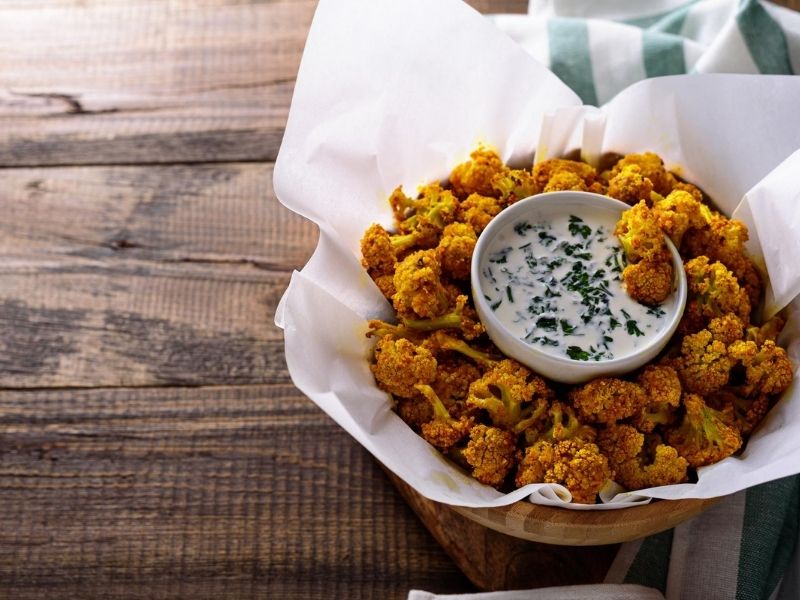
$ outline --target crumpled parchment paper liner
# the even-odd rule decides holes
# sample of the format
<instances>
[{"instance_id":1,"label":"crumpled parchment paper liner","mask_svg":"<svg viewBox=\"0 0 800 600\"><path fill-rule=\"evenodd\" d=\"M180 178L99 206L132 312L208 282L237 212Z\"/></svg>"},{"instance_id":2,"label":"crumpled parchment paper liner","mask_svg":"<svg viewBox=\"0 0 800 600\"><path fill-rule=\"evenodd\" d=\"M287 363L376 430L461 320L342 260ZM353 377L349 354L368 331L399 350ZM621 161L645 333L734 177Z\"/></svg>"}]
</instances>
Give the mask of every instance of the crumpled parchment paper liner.
<instances>
[{"instance_id":1,"label":"crumpled parchment paper liner","mask_svg":"<svg viewBox=\"0 0 800 600\"><path fill-rule=\"evenodd\" d=\"M564 487L538 483L505 495L480 484L456 468L402 422L391 410L388 397L376 388L367 364L371 342L364 337L367 319L392 317L391 308L358 263L358 242L371 222L392 223L386 197L399 183L411 190L432 179L443 179L480 141L497 147L507 162L530 162L537 147L540 155L557 156L582 145L584 120L598 109L581 106L577 96L485 19L458 1L388 0L378 3L355 0L321 0L307 41L285 135L274 173L275 193L286 206L319 224L320 244L302 272L295 272L276 313L276 323L285 329L287 367L296 385L385 465L424 496L440 502L477 507L506 505L529 496L533 502L590 510L620 508L650 498L707 498L726 494L800 471L800 395L791 387L750 441L744 453L700 470L698 483L655 488L603 498L609 503L590 506L570 504ZM683 176L704 188L727 213L752 189L747 203L760 239L775 242L765 246L764 262L784 303L798 289L796 230L790 218L772 222L773 215L791 215L797 187L790 194L780 183L800 171L799 162L787 162L769 178L763 179L800 146L800 121L795 117L800 100L799 78L718 75L675 77L644 81L626 90L602 109L606 118L601 150L618 152L655 151ZM796 303L785 335L794 361L800 359ZM545 136L540 135L546 115L549 123Z\"/></svg>"}]
</instances>

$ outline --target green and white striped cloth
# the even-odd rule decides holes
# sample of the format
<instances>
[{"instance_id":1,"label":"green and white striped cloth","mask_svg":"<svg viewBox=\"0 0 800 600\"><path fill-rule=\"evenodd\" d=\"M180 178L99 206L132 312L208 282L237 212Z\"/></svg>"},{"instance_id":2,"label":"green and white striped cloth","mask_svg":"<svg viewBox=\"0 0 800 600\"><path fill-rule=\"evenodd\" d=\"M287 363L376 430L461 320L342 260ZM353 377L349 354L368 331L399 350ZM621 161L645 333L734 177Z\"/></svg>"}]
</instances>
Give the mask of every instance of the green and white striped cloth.
<instances>
[{"instance_id":1,"label":"green and white striped cloth","mask_svg":"<svg viewBox=\"0 0 800 600\"><path fill-rule=\"evenodd\" d=\"M649 2L632 2L620 0L530 0L529 15L494 15L493 21L538 60L547 66L579 95L585 103L599 106L636 81L650 77L691 73L800 74L800 13L768 3L751 0L657 0Z\"/></svg>"},{"instance_id":2,"label":"green and white striped cloth","mask_svg":"<svg viewBox=\"0 0 800 600\"><path fill-rule=\"evenodd\" d=\"M800 13L755 0L654 0L646 3L618 0L530 0L529 15L494 15L492 20L582 97L585 104L602 105L627 86L647 77L694 73L800 74ZM432 600L442 598L453 600L573 600L586 599L615 600L705 600L726 599L749 600L800 600L800 475L764 484L732 495L698 517L662 534L623 544L603 584L472 595L441 596L412 590L408 600Z\"/></svg>"}]
</instances>

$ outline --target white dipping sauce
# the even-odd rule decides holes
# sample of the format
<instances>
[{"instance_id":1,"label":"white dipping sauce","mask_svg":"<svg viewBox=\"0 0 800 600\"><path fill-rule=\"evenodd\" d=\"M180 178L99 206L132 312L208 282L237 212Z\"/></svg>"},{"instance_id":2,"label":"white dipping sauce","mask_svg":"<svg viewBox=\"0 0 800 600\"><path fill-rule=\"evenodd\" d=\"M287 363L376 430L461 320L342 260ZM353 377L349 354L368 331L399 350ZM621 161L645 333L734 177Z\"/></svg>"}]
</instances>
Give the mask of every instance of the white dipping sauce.
<instances>
[{"instance_id":1,"label":"white dipping sauce","mask_svg":"<svg viewBox=\"0 0 800 600\"><path fill-rule=\"evenodd\" d=\"M498 320L515 336L547 353L576 360L597 361L624 357L650 342L668 323L677 295L673 292L661 306L649 307L636 302L627 293L621 280L621 272L625 265L624 253L613 233L617 219L607 211L587 207L580 210L580 215L573 214L548 222L532 222L521 218L497 233L484 254L480 266L481 291Z\"/></svg>"}]
</instances>

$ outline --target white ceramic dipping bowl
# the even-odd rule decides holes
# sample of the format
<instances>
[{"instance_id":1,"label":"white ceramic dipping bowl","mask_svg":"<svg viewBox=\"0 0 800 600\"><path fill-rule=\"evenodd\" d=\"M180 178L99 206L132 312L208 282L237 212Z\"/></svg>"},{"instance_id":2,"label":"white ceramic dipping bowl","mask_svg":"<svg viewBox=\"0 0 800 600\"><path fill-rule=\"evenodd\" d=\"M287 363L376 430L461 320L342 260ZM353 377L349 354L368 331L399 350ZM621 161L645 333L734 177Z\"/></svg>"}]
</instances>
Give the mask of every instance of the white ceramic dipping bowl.
<instances>
[{"instance_id":1,"label":"white ceramic dipping bowl","mask_svg":"<svg viewBox=\"0 0 800 600\"><path fill-rule=\"evenodd\" d=\"M672 256L675 276L673 286L674 299L665 304L665 323L637 348L626 354L609 359L593 360L574 360L565 355L558 355L526 342L512 332L496 315L482 289L481 268L484 255L490 250L496 237L521 220L536 223L550 223L557 219L566 219L571 215L580 216L588 211L597 214L599 210L609 215L614 223L629 206L620 201L595 193L566 191L540 194L521 200L499 213L479 236L472 259L471 270L471 282L474 304L490 338L504 354L517 360L539 374L552 380L570 384L582 383L597 377L621 375L639 368L655 358L674 334L685 308L687 289L686 277L680 255L670 240L664 236Z\"/></svg>"}]
</instances>

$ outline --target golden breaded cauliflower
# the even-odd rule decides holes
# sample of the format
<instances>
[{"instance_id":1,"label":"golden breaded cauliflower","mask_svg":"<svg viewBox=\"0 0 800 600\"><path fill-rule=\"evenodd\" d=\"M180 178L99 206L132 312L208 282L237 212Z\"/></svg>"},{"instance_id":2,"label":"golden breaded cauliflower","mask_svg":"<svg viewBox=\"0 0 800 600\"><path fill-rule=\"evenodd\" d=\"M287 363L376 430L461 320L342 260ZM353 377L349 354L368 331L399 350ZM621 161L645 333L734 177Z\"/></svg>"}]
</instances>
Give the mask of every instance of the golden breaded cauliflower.
<instances>
[{"instance_id":1,"label":"golden breaded cauliflower","mask_svg":"<svg viewBox=\"0 0 800 600\"><path fill-rule=\"evenodd\" d=\"M473 194L479 194L483 196L492 196L496 195L493 183L497 175L502 175L508 171L497 152L489 148L481 147L470 154L470 160L456 166L451 173L449 178L453 191L460 199L464 199Z\"/></svg>"},{"instance_id":2,"label":"golden breaded cauliflower","mask_svg":"<svg viewBox=\"0 0 800 600\"><path fill-rule=\"evenodd\" d=\"M435 250L421 250L409 255L396 266L394 277L394 286L396 291L392 299L395 310L403 317L414 317L431 318L439 316L445 313L449 307L448 293L441 281L441 267Z\"/></svg>"},{"instance_id":3,"label":"golden breaded cauliflower","mask_svg":"<svg viewBox=\"0 0 800 600\"><path fill-rule=\"evenodd\" d=\"M618 161L611 171L609 177L609 181L622 171L626 167L633 165L639 167L642 176L650 180L652 183L654 191L663 196L669 194L676 182L675 179L664 167L662 159L657 155L650 152L642 154L628 154Z\"/></svg>"},{"instance_id":4,"label":"golden breaded cauliflower","mask_svg":"<svg viewBox=\"0 0 800 600\"><path fill-rule=\"evenodd\" d=\"M598 444L602 451L608 458L610 466L614 472L616 481L629 490L637 490L656 486L677 484L688 480L688 461L680 456L675 448L662 443L658 436L652 436L648 444L645 436L629 425L612 425L599 433Z\"/></svg>"},{"instance_id":5,"label":"golden breaded cauliflower","mask_svg":"<svg viewBox=\"0 0 800 600\"><path fill-rule=\"evenodd\" d=\"M741 435L733 424L729 424L731 420L728 416L707 406L702 397L695 394L686 394L683 399L685 414L682 423L678 426L667 430L666 437L669 444L676 448L679 454L688 460L689 464L695 468L715 463L731 455L739 449L742 443Z\"/></svg>"},{"instance_id":6,"label":"golden breaded cauliflower","mask_svg":"<svg viewBox=\"0 0 800 600\"><path fill-rule=\"evenodd\" d=\"M508 431L500 428L478 424L470 432L470 439L463 453L464 458L472 470L472 476L482 483L495 487L500 487L508 474L515 466L518 452L515 442L515 436Z\"/></svg>"},{"instance_id":7,"label":"golden breaded cauliflower","mask_svg":"<svg viewBox=\"0 0 800 600\"><path fill-rule=\"evenodd\" d=\"M445 227L437 249L439 261L445 273L454 279L469 279L470 275L472 255L477 241L477 237L472 227L465 223L454 222Z\"/></svg>"},{"instance_id":8,"label":"golden breaded cauliflower","mask_svg":"<svg viewBox=\"0 0 800 600\"><path fill-rule=\"evenodd\" d=\"M610 178L608 185L607 195L631 205L634 205L641 201L650 202L653 186L652 182L647 178L642 175L641 169L638 165L632 164L623 167L617 174Z\"/></svg>"},{"instance_id":9,"label":"golden breaded cauliflower","mask_svg":"<svg viewBox=\"0 0 800 600\"><path fill-rule=\"evenodd\" d=\"M400 397L412 398L417 395L416 384L431 384L437 377L437 362L432 353L425 348L417 345L407 339L394 339L390 336L384 336L378 342L374 351L374 361L371 365L371 369L380 388Z\"/></svg>"},{"instance_id":10,"label":"golden breaded cauliflower","mask_svg":"<svg viewBox=\"0 0 800 600\"><path fill-rule=\"evenodd\" d=\"M638 384L620 379L619 378L598 378L572 390L569 395L573 405L580 415L590 422L597 423L612 424L631 417L639 413L646 404L647 398L643 388Z\"/></svg>"}]
</instances>

